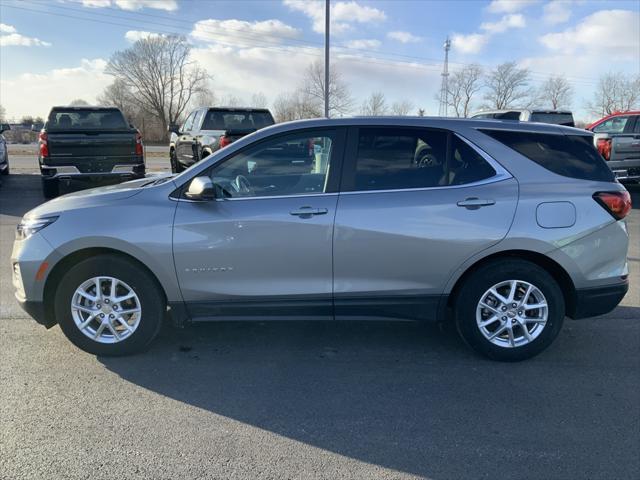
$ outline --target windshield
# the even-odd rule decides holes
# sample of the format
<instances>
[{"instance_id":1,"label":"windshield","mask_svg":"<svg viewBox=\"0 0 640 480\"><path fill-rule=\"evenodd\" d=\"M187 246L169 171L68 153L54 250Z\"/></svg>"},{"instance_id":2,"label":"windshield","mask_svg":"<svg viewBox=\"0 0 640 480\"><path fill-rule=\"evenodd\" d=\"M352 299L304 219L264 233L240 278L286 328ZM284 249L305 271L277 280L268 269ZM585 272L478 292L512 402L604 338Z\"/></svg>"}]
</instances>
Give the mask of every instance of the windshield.
<instances>
[{"instance_id":1,"label":"windshield","mask_svg":"<svg viewBox=\"0 0 640 480\"><path fill-rule=\"evenodd\" d=\"M205 119L202 126L202 130L224 130L235 129L242 130L259 129L274 124L273 116L267 111L244 111L240 110L234 111L229 111L209 110L206 115Z\"/></svg>"},{"instance_id":2,"label":"windshield","mask_svg":"<svg viewBox=\"0 0 640 480\"><path fill-rule=\"evenodd\" d=\"M113 130L128 129L127 124L121 112L116 109L72 109L53 109L49 116L47 126L47 130L104 130L106 129Z\"/></svg>"}]
</instances>

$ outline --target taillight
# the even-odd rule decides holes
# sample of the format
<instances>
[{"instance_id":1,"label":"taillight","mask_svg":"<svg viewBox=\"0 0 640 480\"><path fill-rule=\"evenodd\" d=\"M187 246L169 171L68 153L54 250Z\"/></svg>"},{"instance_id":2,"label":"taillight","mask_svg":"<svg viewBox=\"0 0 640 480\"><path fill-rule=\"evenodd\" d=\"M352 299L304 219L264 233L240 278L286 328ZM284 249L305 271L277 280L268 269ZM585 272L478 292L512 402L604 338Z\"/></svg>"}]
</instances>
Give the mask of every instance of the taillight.
<instances>
[{"instance_id":1,"label":"taillight","mask_svg":"<svg viewBox=\"0 0 640 480\"><path fill-rule=\"evenodd\" d=\"M597 140L597 150L602 156L605 160L609 161L611 157L611 150L612 140L609 138L602 138Z\"/></svg>"},{"instance_id":2,"label":"taillight","mask_svg":"<svg viewBox=\"0 0 640 480\"><path fill-rule=\"evenodd\" d=\"M610 192L598 192L593 195L594 200L595 200L616 219L620 220L627 216L632 207L631 198L629 192L625 190L626 191Z\"/></svg>"},{"instance_id":3,"label":"taillight","mask_svg":"<svg viewBox=\"0 0 640 480\"><path fill-rule=\"evenodd\" d=\"M136 132L135 143L135 155L142 156L143 156L143 147L142 136L139 131Z\"/></svg>"},{"instance_id":4,"label":"taillight","mask_svg":"<svg viewBox=\"0 0 640 480\"><path fill-rule=\"evenodd\" d=\"M222 148L226 147L227 146L232 143L230 139L227 136L223 135L219 137L219 147Z\"/></svg>"},{"instance_id":5,"label":"taillight","mask_svg":"<svg viewBox=\"0 0 640 480\"><path fill-rule=\"evenodd\" d=\"M48 157L49 155L48 144L48 136L46 132L40 132L38 137L39 141L39 148L40 156L43 157Z\"/></svg>"}]
</instances>

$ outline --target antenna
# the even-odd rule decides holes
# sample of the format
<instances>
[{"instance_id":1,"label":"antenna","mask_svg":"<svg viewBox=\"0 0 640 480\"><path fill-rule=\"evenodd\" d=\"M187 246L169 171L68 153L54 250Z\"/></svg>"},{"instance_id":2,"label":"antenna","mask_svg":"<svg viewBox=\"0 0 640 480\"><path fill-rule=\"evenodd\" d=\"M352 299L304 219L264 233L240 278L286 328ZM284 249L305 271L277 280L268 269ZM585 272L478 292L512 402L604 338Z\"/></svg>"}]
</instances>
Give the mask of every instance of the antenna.
<instances>
[{"instance_id":1,"label":"antenna","mask_svg":"<svg viewBox=\"0 0 640 480\"><path fill-rule=\"evenodd\" d=\"M451 45L452 44L448 36L443 45L445 52L444 63L443 67L441 89L440 96L439 111L438 115L444 117L448 116L448 78L449 74L448 69L448 56Z\"/></svg>"}]
</instances>

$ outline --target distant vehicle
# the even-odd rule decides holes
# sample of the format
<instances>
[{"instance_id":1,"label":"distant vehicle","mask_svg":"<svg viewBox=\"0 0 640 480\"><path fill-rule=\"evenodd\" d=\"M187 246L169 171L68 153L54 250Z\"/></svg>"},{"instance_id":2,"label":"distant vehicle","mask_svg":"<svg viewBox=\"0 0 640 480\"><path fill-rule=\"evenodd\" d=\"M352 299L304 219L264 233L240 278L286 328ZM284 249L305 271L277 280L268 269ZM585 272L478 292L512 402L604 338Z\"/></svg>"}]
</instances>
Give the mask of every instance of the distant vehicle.
<instances>
[{"instance_id":1,"label":"distant vehicle","mask_svg":"<svg viewBox=\"0 0 640 480\"><path fill-rule=\"evenodd\" d=\"M601 119L588 126L587 130L594 132L594 143L599 152L607 162L619 181L633 183L640 181L640 111L629 111L627 112L617 112Z\"/></svg>"},{"instance_id":2,"label":"distant vehicle","mask_svg":"<svg viewBox=\"0 0 640 480\"><path fill-rule=\"evenodd\" d=\"M39 134L39 148L38 157L42 180L43 195L48 199L59 195L59 181L80 181L117 183L126 180L143 177L145 173L144 151L141 133L127 122L119 109L112 107L97 107L93 106L71 107L58 106L52 109L44 126Z\"/></svg>"},{"instance_id":3,"label":"distant vehicle","mask_svg":"<svg viewBox=\"0 0 640 480\"><path fill-rule=\"evenodd\" d=\"M345 119L318 119L281 124L249 135L178 175L129 182L116 186L71 194L29 211L18 225L11 259L16 299L33 318L49 328L56 324L77 347L98 355L121 355L143 351L157 335L166 315L178 324L216 320L382 320L452 321L468 344L493 359L514 361L532 357L547 348L559 333L565 317L582 318L608 313L624 298L630 280L627 259L629 235L624 219L632 209L629 193L615 178L593 145L589 131L551 125L441 118L374 117Z\"/></svg>"},{"instance_id":4,"label":"distant vehicle","mask_svg":"<svg viewBox=\"0 0 640 480\"><path fill-rule=\"evenodd\" d=\"M524 122L535 122L553 124L572 127L576 125L571 111L548 110L509 109L508 109L506 110L488 110L475 113L469 118L478 119L489 119L512 120Z\"/></svg>"},{"instance_id":5,"label":"distant vehicle","mask_svg":"<svg viewBox=\"0 0 640 480\"><path fill-rule=\"evenodd\" d=\"M171 136L170 141L170 158L172 173L178 173L219 149L250 133L275 123L272 115L268 109L256 108L248 108L205 107L194 110L189 115L182 126L170 125Z\"/></svg>"},{"instance_id":6,"label":"distant vehicle","mask_svg":"<svg viewBox=\"0 0 640 480\"><path fill-rule=\"evenodd\" d=\"M7 143L5 138L2 134L6 131L10 130L10 125L3 122L0 126L0 175L8 175L10 170L9 165L8 152Z\"/></svg>"}]
</instances>

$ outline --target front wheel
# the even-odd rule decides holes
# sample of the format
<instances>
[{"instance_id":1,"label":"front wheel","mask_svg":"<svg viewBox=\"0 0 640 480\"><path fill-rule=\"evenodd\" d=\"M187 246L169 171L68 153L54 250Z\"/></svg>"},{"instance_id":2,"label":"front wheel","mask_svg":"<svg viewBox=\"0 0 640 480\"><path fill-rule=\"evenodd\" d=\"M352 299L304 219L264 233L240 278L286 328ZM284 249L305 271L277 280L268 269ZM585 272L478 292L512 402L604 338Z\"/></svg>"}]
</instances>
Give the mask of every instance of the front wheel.
<instances>
[{"instance_id":1,"label":"front wheel","mask_svg":"<svg viewBox=\"0 0 640 480\"><path fill-rule=\"evenodd\" d=\"M97 355L116 356L136 353L144 350L158 334L166 311L165 300L154 278L145 270L134 263L116 255L100 255L82 261L73 266L60 281L55 297L55 316L62 330L69 340L84 351Z\"/></svg>"},{"instance_id":2,"label":"front wheel","mask_svg":"<svg viewBox=\"0 0 640 480\"><path fill-rule=\"evenodd\" d=\"M563 294L558 284L548 272L536 264L528 261L516 259L507 259L492 262L478 269L466 279L457 296L454 308L456 325L461 336L474 350L494 360L507 361L520 361L534 356L546 349L554 340L560 331L565 315L565 304Z\"/></svg>"}]
</instances>

